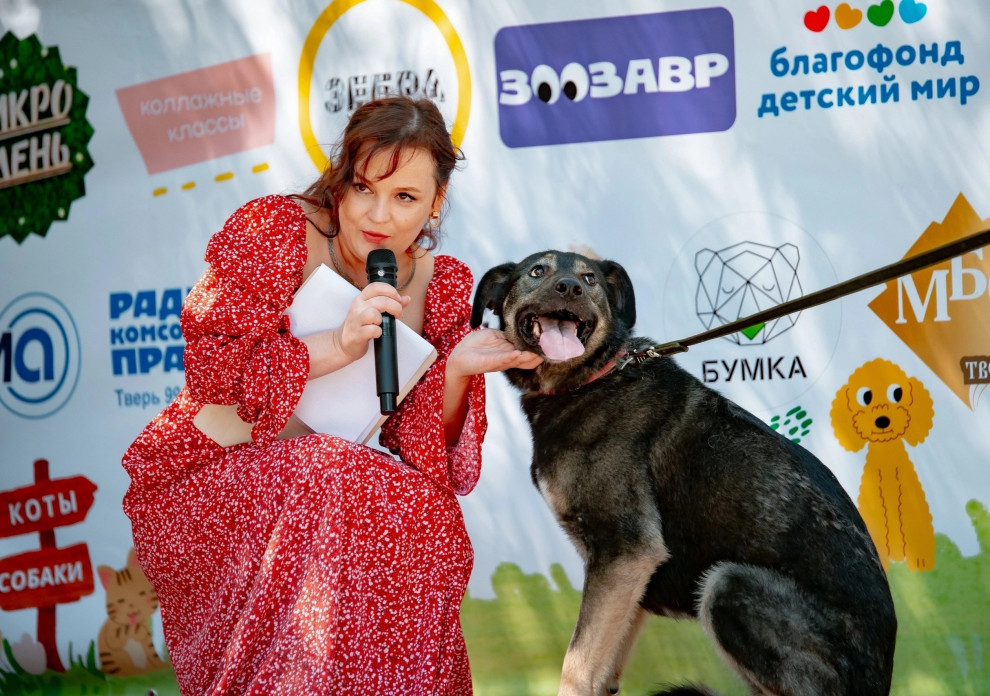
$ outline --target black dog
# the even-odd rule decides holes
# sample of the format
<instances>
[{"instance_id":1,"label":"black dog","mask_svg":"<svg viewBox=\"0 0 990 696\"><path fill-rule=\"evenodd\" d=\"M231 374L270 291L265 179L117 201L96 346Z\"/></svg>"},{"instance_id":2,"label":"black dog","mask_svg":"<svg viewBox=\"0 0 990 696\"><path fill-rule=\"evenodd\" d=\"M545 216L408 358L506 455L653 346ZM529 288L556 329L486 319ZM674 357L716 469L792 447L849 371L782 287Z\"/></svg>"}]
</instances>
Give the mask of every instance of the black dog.
<instances>
[{"instance_id":1,"label":"black dog","mask_svg":"<svg viewBox=\"0 0 990 696\"><path fill-rule=\"evenodd\" d=\"M632 283L620 264L551 250L490 269L481 280L474 300L472 325L479 326L487 308L495 312L509 341L546 359L536 370L507 370L508 380L523 391L522 404L533 433L532 479L584 560L585 580L579 617L564 661L559 694L597 695L617 692L619 678L647 611L671 617L697 617L721 654L756 694L779 696L889 695L897 622L886 576L861 516L837 480L819 460L677 366L671 358L641 358L652 341L630 337L636 314ZM666 694L712 694L701 687L679 687Z\"/></svg>"}]
</instances>

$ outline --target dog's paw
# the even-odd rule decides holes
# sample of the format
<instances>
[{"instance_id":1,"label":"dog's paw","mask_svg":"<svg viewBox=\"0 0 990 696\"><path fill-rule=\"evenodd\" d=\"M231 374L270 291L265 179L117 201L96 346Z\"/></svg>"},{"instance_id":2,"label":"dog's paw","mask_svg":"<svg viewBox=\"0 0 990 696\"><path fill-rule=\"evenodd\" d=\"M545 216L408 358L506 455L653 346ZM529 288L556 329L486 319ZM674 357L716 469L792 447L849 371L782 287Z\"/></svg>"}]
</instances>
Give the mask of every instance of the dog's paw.
<instances>
[{"instance_id":1,"label":"dog's paw","mask_svg":"<svg viewBox=\"0 0 990 696\"><path fill-rule=\"evenodd\" d=\"M935 559L933 554L929 555L926 554L922 555L910 555L907 559L907 564L910 571L923 571L932 570L935 565Z\"/></svg>"}]
</instances>

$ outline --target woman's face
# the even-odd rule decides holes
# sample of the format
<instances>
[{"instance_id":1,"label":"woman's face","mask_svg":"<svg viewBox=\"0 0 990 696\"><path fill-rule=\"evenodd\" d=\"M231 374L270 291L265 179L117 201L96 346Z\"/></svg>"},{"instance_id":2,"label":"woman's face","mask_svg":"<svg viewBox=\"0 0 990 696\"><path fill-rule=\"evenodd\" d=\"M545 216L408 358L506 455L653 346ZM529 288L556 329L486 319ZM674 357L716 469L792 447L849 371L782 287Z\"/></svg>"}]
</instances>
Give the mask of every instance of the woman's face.
<instances>
[{"instance_id":1,"label":"woman's face","mask_svg":"<svg viewBox=\"0 0 990 696\"><path fill-rule=\"evenodd\" d=\"M435 164L429 151L422 148L411 148L401 151L396 171L384 178L380 178L389 168L392 151L379 152L367 161L363 171L359 166L351 185L345 190L339 205L340 240L350 253L364 260L375 247L392 249L398 259L414 242L433 211L439 209L443 194L439 192L434 178Z\"/></svg>"}]
</instances>

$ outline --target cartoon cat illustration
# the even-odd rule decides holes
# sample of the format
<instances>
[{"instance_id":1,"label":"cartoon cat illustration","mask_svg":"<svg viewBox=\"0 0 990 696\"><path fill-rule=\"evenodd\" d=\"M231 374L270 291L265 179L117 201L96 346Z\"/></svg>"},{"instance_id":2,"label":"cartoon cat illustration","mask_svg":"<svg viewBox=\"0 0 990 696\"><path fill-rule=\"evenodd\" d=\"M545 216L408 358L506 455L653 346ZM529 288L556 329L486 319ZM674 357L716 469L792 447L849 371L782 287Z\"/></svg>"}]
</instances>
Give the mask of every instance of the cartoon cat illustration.
<instances>
[{"instance_id":1,"label":"cartoon cat illustration","mask_svg":"<svg viewBox=\"0 0 990 696\"><path fill-rule=\"evenodd\" d=\"M97 644L102 671L106 674L116 676L127 676L168 667L154 649L149 620L159 606L156 593L136 560L136 553L132 548L128 555L126 566L118 571L108 566L99 566L96 570L107 595L107 618L100 631Z\"/></svg>"}]
</instances>

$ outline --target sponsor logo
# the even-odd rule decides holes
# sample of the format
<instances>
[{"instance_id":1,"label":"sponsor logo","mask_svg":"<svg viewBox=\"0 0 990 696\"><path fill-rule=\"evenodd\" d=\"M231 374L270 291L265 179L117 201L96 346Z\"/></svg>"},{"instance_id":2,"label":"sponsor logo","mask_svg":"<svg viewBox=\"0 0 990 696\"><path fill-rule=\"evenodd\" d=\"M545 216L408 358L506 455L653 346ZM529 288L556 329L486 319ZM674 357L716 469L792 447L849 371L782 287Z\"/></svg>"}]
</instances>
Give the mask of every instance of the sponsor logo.
<instances>
[{"instance_id":1,"label":"sponsor logo","mask_svg":"<svg viewBox=\"0 0 990 696\"><path fill-rule=\"evenodd\" d=\"M987 355L990 350L990 250L981 249L888 282L882 293L869 304L874 313L971 409L975 409L979 398L989 382ZM990 227L990 219L981 220L964 196L960 193L942 221L930 224L907 252L908 257Z\"/></svg>"},{"instance_id":2,"label":"sponsor logo","mask_svg":"<svg viewBox=\"0 0 990 696\"><path fill-rule=\"evenodd\" d=\"M927 15L927 5L916 0L900 0L895 12L895 4L893 0L884 0L869 6L865 13L860 9L854 8L848 3L844 2L836 6L833 11L828 5L822 5L805 13L803 19L804 26L811 32L820 33L828 27L830 20L834 19L835 25L842 30L850 30L860 25L865 18L868 24L877 27L884 27L897 17L905 24L914 24L921 21Z\"/></svg>"},{"instance_id":3,"label":"sponsor logo","mask_svg":"<svg viewBox=\"0 0 990 696\"><path fill-rule=\"evenodd\" d=\"M367 2L363 0L334 0L317 18L305 40L298 70L299 128L305 147L317 169L322 171L327 161L325 146L338 138L352 110L372 99L392 95L430 98L437 104L450 127L453 144L461 145L470 112L471 82L466 53L457 32L444 12L434 0L404 0L392 2ZM347 40L335 40L345 35Z\"/></svg>"},{"instance_id":4,"label":"sponsor logo","mask_svg":"<svg viewBox=\"0 0 990 696\"><path fill-rule=\"evenodd\" d=\"M985 61L968 60L961 39L954 39L943 32L932 32L933 26L919 27L909 26L904 43L897 40L898 34L905 34L905 25L916 25L927 16L927 5L913 0L881 0L863 10L844 2L833 8L825 4L804 13L803 22L808 31L822 34L821 40L777 47L769 54L769 74L782 80L760 96L757 118L796 115L806 112L831 111L837 117L850 108L933 102L957 102L961 108L976 102L981 84L979 73L985 70ZM889 26L901 30L886 34L887 42L877 42L876 28ZM867 30L866 34L826 32L832 21L841 32L862 26ZM822 44L805 53L815 43Z\"/></svg>"},{"instance_id":5,"label":"sponsor logo","mask_svg":"<svg viewBox=\"0 0 990 696\"><path fill-rule=\"evenodd\" d=\"M275 130L275 96L270 53L245 58L120 89L115 92L124 117L150 175L244 151L273 143Z\"/></svg>"},{"instance_id":6,"label":"sponsor logo","mask_svg":"<svg viewBox=\"0 0 990 696\"><path fill-rule=\"evenodd\" d=\"M28 293L15 298L0 313L0 403L14 414L27 418L44 418L58 411L71 398L79 378L81 349L79 336L74 320L66 308L59 300L45 293Z\"/></svg>"},{"instance_id":7,"label":"sponsor logo","mask_svg":"<svg viewBox=\"0 0 990 696\"><path fill-rule=\"evenodd\" d=\"M814 239L798 225L778 216L761 213L738 213L716 220L695 233L676 258L664 289L664 306L684 309L665 312L663 335L670 340L684 338L740 319L804 295L806 290L820 289L836 283L835 273L827 256ZM678 362L704 382L751 408L779 409L792 404L821 377L835 352L841 323L841 304L829 303L816 307L813 320L806 319L800 312L745 328L720 340L705 341L692 347L689 352L678 357ZM807 429L806 416L789 413L797 434ZM762 396L773 402L754 404L753 400ZM765 395L753 385L768 384Z\"/></svg>"},{"instance_id":8,"label":"sponsor logo","mask_svg":"<svg viewBox=\"0 0 990 696\"><path fill-rule=\"evenodd\" d=\"M750 242L742 242L717 251L704 249L696 254L695 263L699 278L695 309L706 330L725 325L747 316L763 311L803 295L797 271L800 260L800 252L795 244L787 243L776 247ZM793 327L800 312L772 320L770 324L762 322L723 338L741 345L751 345L765 343Z\"/></svg>"},{"instance_id":9,"label":"sponsor logo","mask_svg":"<svg viewBox=\"0 0 990 696\"><path fill-rule=\"evenodd\" d=\"M784 415L777 414L771 417L768 423L770 427L794 442L799 443L810 434L813 420L805 409L798 405L788 410Z\"/></svg>"},{"instance_id":10,"label":"sponsor logo","mask_svg":"<svg viewBox=\"0 0 990 696\"><path fill-rule=\"evenodd\" d=\"M0 211L0 238L8 235L21 244L31 233L45 237L53 220L67 220L72 201L85 195L84 175L94 165L85 147L94 133L85 117L88 97L77 88L75 68L65 66L56 47L43 47L34 34L21 41L8 31L0 41L0 129Z\"/></svg>"},{"instance_id":11,"label":"sponsor logo","mask_svg":"<svg viewBox=\"0 0 990 696\"><path fill-rule=\"evenodd\" d=\"M109 297L109 355L113 377L123 380L125 385L114 389L113 402L120 408L157 409L169 402L180 392L184 369L183 361L185 344L180 321L183 300L190 288L173 287L158 290L152 289L112 292ZM162 388L133 388L133 379L150 375L162 375L176 381Z\"/></svg>"},{"instance_id":12,"label":"sponsor logo","mask_svg":"<svg viewBox=\"0 0 990 696\"><path fill-rule=\"evenodd\" d=\"M494 39L501 139L510 148L721 131L731 128L736 116L733 18L723 7L706 9L501 28Z\"/></svg>"}]
</instances>

